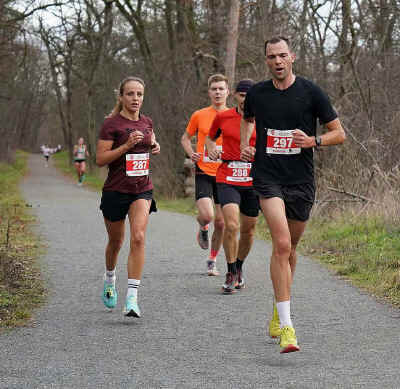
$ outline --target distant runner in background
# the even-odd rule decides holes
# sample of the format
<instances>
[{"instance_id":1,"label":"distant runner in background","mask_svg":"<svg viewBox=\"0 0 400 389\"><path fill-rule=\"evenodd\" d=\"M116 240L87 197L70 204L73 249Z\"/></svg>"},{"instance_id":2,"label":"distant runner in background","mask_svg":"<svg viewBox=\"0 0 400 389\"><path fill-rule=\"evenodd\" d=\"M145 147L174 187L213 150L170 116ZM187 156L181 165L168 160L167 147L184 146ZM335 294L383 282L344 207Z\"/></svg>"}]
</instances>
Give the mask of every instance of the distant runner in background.
<instances>
[{"instance_id":1,"label":"distant runner in background","mask_svg":"<svg viewBox=\"0 0 400 389\"><path fill-rule=\"evenodd\" d=\"M61 150L61 145L56 146L58 147L52 148L48 147L46 144L42 144L40 148L43 156L44 156L45 160L45 166L48 167L48 163L50 155Z\"/></svg>"},{"instance_id":2,"label":"distant runner in background","mask_svg":"<svg viewBox=\"0 0 400 389\"><path fill-rule=\"evenodd\" d=\"M227 110L226 102L229 92L227 78L221 74L214 74L208 80L208 94L212 105L194 112L181 139L181 143L185 152L188 156L195 164L195 196L198 213L197 221L199 225L199 229L197 233L197 240L201 249L208 250L210 245L208 236L209 224L213 221L214 229L211 241L211 250L207 262L207 273L211 276L215 276L219 275L216 265L216 258L222 243L224 228L224 221L218 197L216 185L216 173L221 161L212 161L209 157L205 145L205 139L208 133L212 123L217 113ZM197 136L196 152L192 149L191 138ZM216 143L218 149L221 150L222 139L218 139Z\"/></svg>"},{"instance_id":3,"label":"distant runner in background","mask_svg":"<svg viewBox=\"0 0 400 389\"><path fill-rule=\"evenodd\" d=\"M78 139L78 144L74 146L73 152L74 160L74 164L77 172L78 178L78 185L81 186L83 182L85 177L86 165L86 157L89 157L89 153L87 149L87 147L84 143L84 139L82 137Z\"/></svg>"},{"instance_id":4,"label":"distant runner in background","mask_svg":"<svg viewBox=\"0 0 400 389\"><path fill-rule=\"evenodd\" d=\"M251 162L244 162L240 160L240 126L246 94L254 83L251 79L240 80L236 87L234 96L237 106L231 109L217 113L206 140L206 145L211 159L216 160L220 158L222 162L217 171L216 179L218 195L224 217L225 227L223 243L227 265L226 280L222 287L222 293L230 294L245 287L243 272L243 265L253 243L256 224L259 211L259 201L252 185L252 180L250 176ZM222 154L216 147L216 141L222 138ZM254 129L250 141L250 146L254 147L256 135ZM240 239L238 237L240 231Z\"/></svg>"},{"instance_id":5,"label":"distant runner in background","mask_svg":"<svg viewBox=\"0 0 400 389\"><path fill-rule=\"evenodd\" d=\"M138 289L141 282L142 273L145 260L145 239L149 214L157 209L153 197L153 186L150 173L150 154L159 154L160 146L156 140L151 118L139 113L143 102L145 85L143 80L137 77L127 77L121 83L119 89L119 101L123 110L116 109L114 113L105 120L101 129L97 146L96 162L99 167L108 165L108 176L103 187L100 207L102 211L108 236L108 241L105 252L105 270L102 299L105 306L109 308L115 308L117 303L117 293L115 285L116 277L115 271L119 252L124 240L126 215L128 216L130 229L130 248L127 267L128 273L127 293L123 310L124 316L135 317L141 317L141 313L138 303Z\"/></svg>"}]
</instances>

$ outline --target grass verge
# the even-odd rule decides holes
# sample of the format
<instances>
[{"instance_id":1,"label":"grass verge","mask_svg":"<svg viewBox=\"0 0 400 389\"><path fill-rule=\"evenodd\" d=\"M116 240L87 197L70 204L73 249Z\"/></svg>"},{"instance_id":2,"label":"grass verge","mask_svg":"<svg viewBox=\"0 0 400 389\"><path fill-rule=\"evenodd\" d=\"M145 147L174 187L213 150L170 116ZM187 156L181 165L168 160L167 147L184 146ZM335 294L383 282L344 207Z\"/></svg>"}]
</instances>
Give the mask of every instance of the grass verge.
<instances>
[{"instance_id":1,"label":"grass verge","mask_svg":"<svg viewBox=\"0 0 400 389\"><path fill-rule=\"evenodd\" d=\"M24 325L31 316L32 310L44 300L45 294L44 283L40 275L40 271L37 261L40 251L38 238L32 232L30 227L34 219L27 209L27 205L21 197L18 188L18 184L26 171L27 153L17 152L15 163L9 164L0 163L0 330L17 326Z\"/></svg>"},{"instance_id":2,"label":"grass verge","mask_svg":"<svg viewBox=\"0 0 400 389\"><path fill-rule=\"evenodd\" d=\"M72 178L73 179L77 180L77 174L74 166L69 162L69 156L67 151L62 151L52 155L51 158L53 159L55 167L61 171L64 174ZM97 191L101 191L104 181L96 175L96 170L92 173L87 167L87 172L85 175L84 185Z\"/></svg>"},{"instance_id":3,"label":"grass verge","mask_svg":"<svg viewBox=\"0 0 400 389\"><path fill-rule=\"evenodd\" d=\"M349 279L356 285L376 296L385 299L396 306L400 306L400 226L386 224L379 215L372 215L361 217L355 217L351 215L342 215L336 219L324 220L315 218L310 221L300 247L304 253L317 259L331 269L338 275Z\"/></svg>"}]
</instances>

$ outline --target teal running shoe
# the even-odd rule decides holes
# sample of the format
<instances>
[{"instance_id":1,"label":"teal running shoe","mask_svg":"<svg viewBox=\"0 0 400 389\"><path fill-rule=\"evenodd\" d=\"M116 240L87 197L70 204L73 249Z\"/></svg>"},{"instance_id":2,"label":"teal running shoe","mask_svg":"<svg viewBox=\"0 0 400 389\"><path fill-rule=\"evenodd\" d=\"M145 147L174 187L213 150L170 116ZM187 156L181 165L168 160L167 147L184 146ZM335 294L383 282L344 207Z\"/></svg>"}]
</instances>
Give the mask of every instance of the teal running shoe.
<instances>
[{"instance_id":1,"label":"teal running shoe","mask_svg":"<svg viewBox=\"0 0 400 389\"><path fill-rule=\"evenodd\" d=\"M127 296L125 305L123 310L123 314L128 317L135 317L139 318L141 317L141 313L137 303L137 299L133 296Z\"/></svg>"},{"instance_id":2,"label":"teal running shoe","mask_svg":"<svg viewBox=\"0 0 400 389\"><path fill-rule=\"evenodd\" d=\"M115 307L117 303L117 296L118 298L117 292L115 288L115 284L111 283L111 284L104 281L104 285L102 298L104 305L108 308L115 308Z\"/></svg>"}]
</instances>

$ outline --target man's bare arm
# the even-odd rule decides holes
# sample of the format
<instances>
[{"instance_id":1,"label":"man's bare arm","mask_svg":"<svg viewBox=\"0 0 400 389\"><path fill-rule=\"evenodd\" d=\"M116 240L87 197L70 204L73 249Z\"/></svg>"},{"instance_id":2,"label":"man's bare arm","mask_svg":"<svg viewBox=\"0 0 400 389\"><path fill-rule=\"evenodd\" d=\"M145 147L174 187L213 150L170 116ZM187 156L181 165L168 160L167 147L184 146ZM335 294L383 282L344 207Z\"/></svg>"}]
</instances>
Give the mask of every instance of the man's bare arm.
<instances>
[{"instance_id":1,"label":"man's bare arm","mask_svg":"<svg viewBox=\"0 0 400 389\"><path fill-rule=\"evenodd\" d=\"M325 124L326 129L329 131L320 136L321 143L320 146L328 146L335 145L343 143L346 138L344 130L341 124L339 119L335 119ZM317 146L316 137L312 136L309 136L304 132L296 128L293 133L293 139L296 144L297 145L302 148L309 148Z\"/></svg>"},{"instance_id":2,"label":"man's bare arm","mask_svg":"<svg viewBox=\"0 0 400 389\"><path fill-rule=\"evenodd\" d=\"M193 151L192 145L191 142L191 138L187 132L184 132L184 133L181 138L181 143L183 148L185 152L193 162L197 162L200 160L201 156L199 153Z\"/></svg>"},{"instance_id":3,"label":"man's bare arm","mask_svg":"<svg viewBox=\"0 0 400 389\"><path fill-rule=\"evenodd\" d=\"M337 118L332 121L325 124L326 129L327 128L328 132L324 133L321 137L321 145L325 146L341 144L345 141L346 137L345 131L344 130L339 119Z\"/></svg>"},{"instance_id":4,"label":"man's bare arm","mask_svg":"<svg viewBox=\"0 0 400 389\"><path fill-rule=\"evenodd\" d=\"M212 140L208 135L205 140L205 143L210 159L215 160L215 161L219 159L220 155L219 154L221 153L217 150L216 146L216 142L213 140Z\"/></svg>"},{"instance_id":5,"label":"man's bare arm","mask_svg":"<svg viewBox=\"0 0 400 389\"><path fill-rule=\"evenodd\" d=\"M240 132L241 143L240 144L241 156L241 160L249 162L253 160L255 153L255 148L249 145L250 138L254 129L254 120L247 120L242 117L241 121Z\"/></svg>"},{"instance_id":6,"label":"man's bare arm","mask_svg":"<svg viewBox=\"0 0 400 389\"><path fill-rule=\"evenodd\" d=\"M254 128L254 123L255 122L246 120L242 117L241 121L240 130L240 138L241 140L240 145L240 149L242 150L249 146L249 142L252 132Z\"/></svg>"}]
</instances>

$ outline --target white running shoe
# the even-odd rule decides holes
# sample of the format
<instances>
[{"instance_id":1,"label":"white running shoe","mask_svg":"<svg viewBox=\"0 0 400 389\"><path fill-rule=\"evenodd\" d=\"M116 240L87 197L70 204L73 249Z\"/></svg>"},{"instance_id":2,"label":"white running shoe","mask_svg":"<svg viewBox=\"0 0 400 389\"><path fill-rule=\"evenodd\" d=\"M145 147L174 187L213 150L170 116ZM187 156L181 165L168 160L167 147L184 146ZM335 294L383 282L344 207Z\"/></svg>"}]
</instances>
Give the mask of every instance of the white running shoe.
<instances>
[{"instance_id":1,"label":"white running shoe","mask_svg":"<svg viewBox=\"0 0 400 389\"><path fill-rule=\"evenodd\" d=\"M220 274L216 266L216 261L211 260L207 260L207 272L208 276L218 276Z\"/></svg>"}]
</instances>

